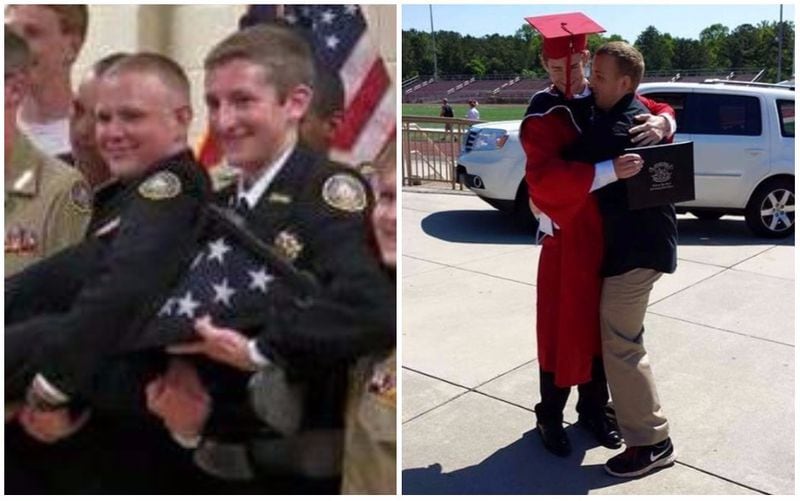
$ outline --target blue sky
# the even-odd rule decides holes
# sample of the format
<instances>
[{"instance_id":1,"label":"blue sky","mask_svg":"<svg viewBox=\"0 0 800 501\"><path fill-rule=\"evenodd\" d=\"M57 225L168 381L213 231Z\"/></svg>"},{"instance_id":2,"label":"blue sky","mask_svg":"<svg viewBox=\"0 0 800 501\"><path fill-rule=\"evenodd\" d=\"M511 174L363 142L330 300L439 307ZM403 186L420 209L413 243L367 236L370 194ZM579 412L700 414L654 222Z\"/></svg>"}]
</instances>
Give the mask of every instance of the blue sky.
<instances>
[{"instance_id":1,"label":"blue sky","mask_svg":"<svg viewBox=\"0 0 800 501\"><path fill-rule=\"evenodd\" d=\"M581 11L596 21L607 30L606 35L617 34L631 42L649 25L653 25L661 32L669 33L674 37L697 39L702 30L712 24L719 23L727 26L732 30L743 23L757 24L762 20L775 21L779 19L779 4L741 5L577 5L568 4L552 5L543 4L513 5L462 5L450 4L433 5L434 29L453 31L478 37L489 34L513 35L524 22L524 17L541 14ZM431 27L428 4L402 5L402 28L429 31ZM795 10L793 5L785 4L783 10L783 20L794 20Z\"/></svg>"}]
</instances>

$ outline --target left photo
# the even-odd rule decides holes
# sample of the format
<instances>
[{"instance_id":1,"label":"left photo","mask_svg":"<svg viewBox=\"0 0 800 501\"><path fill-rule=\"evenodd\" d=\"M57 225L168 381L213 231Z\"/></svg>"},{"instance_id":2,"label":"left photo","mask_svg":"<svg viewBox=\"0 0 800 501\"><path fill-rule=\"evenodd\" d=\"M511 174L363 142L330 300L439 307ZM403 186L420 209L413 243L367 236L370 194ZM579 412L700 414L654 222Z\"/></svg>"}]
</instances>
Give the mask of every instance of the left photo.
<instances>
[{"instance_id":1,"label":"left photo","mask_svg":"<svg viewBox=\"0 0 800 501\"><path fill-rule=\"evenodd\" d=\"M6 494L396 494L396 475L396 7L392 5L9 5L5 6L5 335L5 487Z\"/></svg>"}]
</instances>

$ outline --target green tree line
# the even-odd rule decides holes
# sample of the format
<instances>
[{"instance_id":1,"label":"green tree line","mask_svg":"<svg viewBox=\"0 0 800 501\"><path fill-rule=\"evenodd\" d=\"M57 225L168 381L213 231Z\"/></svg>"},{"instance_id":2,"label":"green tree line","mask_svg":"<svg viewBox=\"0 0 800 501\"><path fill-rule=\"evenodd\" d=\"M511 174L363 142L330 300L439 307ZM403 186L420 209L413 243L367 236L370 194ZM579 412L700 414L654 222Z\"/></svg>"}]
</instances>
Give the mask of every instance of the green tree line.
<instances>
[{"instance_id":1,"label":"green tree line","mask_svg":"<svg viewBox=\"0 0 800 501\"><path fill-rule=\"evenodd\" d=\"M755 25L745 23L732 30L721 24L714 24L704 29L697 40L670 36L651 25L641 32L633 43L644 55L648 71L692 70L709 69L724 71L739 68L766 69L761 81L776 81L779 23L763 21ZM526 23L520 27L514 35L489 35L478 38L449 31L435 31L436 56L439 75L469 74L483 76L502 75L545 76L539 57L542 38ZM403 79L416 75L434 75L433 45L430 33L411 29L402 31ZM782 79L789 78L793 73L794 22L783 21ZM590 35L589 48L592 52L607 41L624 39L618 35Z\"/></svg>"}]
</instances>

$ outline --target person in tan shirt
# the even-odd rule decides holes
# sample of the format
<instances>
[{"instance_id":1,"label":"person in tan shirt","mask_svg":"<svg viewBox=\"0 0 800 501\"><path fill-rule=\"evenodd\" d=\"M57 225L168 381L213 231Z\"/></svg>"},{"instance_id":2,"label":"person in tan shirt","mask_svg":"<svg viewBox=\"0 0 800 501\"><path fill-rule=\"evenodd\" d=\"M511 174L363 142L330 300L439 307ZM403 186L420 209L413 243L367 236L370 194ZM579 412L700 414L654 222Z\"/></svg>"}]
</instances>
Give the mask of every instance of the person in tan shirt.
<instances>
[{"instance_id":1,"label":"person in tan shirt","mask_svg":"<svg viewBox=\"0 0 800 501\"><path fill-rule=\"evenodd\" d=\"M18 130L16 120L18 110L29 89L28 70L31 63L31 56L24 39L5 29L5 94L4 123L5 127L4 148L5 176L5 277L9 276L44 258L82 240L91 215L91 196L89 188L80 172L53 158L42 153Z\"/></svg>"},{"instance_id":2,"label":"person in tan shirt","mask_svg":"<svg viewBox=\"0 0 800 501\"><path fill-rule=\"evenodd\" d=\"M389 353L375 354L361 358L350 371L350 387L345 419L345 435L342 494L396 494L396 353L394 349ZM372 224L382 263L388 273L394 275L396 264L396 146L392 141L376 159L377 170L375 174L376 202L372 217Z\"/></svg>"}]
</instances>

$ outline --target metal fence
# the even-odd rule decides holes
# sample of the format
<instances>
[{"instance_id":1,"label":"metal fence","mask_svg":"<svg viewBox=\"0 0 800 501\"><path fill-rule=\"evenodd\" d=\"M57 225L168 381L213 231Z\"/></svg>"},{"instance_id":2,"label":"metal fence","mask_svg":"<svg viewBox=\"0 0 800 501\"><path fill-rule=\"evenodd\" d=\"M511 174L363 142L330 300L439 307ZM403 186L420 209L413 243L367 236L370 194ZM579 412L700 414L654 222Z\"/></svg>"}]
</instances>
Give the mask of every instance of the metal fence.
<instances>
[{"instance_id":1,"label":"metal fence","mask_svg":"<svg viewBox=\"0 0 800 501\"><path fill-rule=\"evenodd\" d=\"M457 161L466 135L471 125L482 122L469 119L422 116L402 116L402 139L403 185L418 185L424 182L448 182L454 190L458 181L456 174Z\"/></svg>"}]
</instances>

